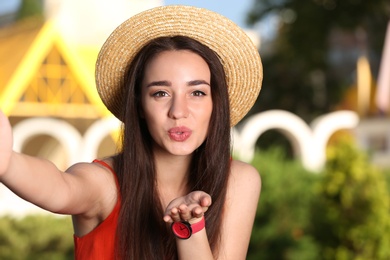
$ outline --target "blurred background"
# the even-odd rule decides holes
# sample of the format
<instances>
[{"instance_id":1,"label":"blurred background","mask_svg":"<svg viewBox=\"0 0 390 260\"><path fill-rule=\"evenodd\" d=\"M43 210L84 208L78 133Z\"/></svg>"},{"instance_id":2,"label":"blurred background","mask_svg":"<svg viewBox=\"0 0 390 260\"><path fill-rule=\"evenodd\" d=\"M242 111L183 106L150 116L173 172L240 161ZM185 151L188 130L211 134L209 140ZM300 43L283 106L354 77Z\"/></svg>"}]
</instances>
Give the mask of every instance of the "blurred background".
<instances>
[{"instance_id":1,"label":"blurred background","mask_svg":"<svg viewBox=\"0 0 390 260\"><path fill-rule=\"evenodd\" d=\"M264 79L261 93L254 107L242 122L234 128L236 157L250 162L260 171L263 185L247 259L390 259L390 26L390 2L386 0L365 1L361 0L298 0L186 1L86 0L0 0L0 107L9 117L14 130L16 150L51 160L62 169L77 161L106 156L115 152L118 122L110 116L96 93L94 79L94 66L99 49L112 30L128 17L148 8L170 4L184 4L207 8L230 18L245 30L259 49L264 68ZM0 259L73 259L72 220L43 212L13 195L4 187L0 187Z\"/></svg>"}]
</instances>

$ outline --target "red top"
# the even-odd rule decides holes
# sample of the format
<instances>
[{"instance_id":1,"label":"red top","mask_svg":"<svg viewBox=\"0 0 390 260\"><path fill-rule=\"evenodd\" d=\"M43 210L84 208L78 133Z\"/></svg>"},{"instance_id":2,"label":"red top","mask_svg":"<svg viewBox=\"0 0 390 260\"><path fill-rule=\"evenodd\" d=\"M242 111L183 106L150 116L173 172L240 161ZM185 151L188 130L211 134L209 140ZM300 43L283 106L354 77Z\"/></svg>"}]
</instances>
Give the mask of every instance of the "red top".
<instances>
[{"instance_id":1,"label":"red top","mask_svg":"<svg viewBox=\"0 0 390 260\"><path fill-rule=\"evenodd\" d=\"M117 223L120 207L120 196L118 196L117 202L114 208L107 218L101 223L93 230L89 233L81 237L74 235L75 255L75 260L107 260L114 259L115 235L116 233ZM107 168L114 174L117 187L119 193L119 186L118 181L116 175L114 171L109 165L102 161L98 160L93 161L102 165Z\"/></svg>"}]
</instances>

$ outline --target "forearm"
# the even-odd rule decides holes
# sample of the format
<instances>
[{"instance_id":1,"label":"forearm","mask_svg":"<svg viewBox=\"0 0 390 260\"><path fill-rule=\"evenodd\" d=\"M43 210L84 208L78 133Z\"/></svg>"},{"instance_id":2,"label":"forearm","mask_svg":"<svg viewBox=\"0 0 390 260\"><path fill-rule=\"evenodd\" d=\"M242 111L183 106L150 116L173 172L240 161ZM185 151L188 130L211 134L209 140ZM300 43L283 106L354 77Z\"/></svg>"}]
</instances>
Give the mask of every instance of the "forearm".
<instances>
[{"instance_id":1,"label":"forearm","mask_svg":"<svg viewBox=\"0 0 390 260\"><path fill-rule=\"evenodd\" d=\"M1 173L0 181L18 196L38 206L51 211L56 211L59 203L55 203L55 199L53 199L53 195L55 192L59 194L59 188L64 186L58 185L58 184L63 181L62 174L53 163L47 160L37 158L14 152L12 152L8 166L5 172Z\"/></svg>"},{"instance_id":2,"label":"forearm","mask_svg":"<svg viewBox=\"0 0 390 260\"><path fill-rule=\"evenodd\" d=\"M213 255L211 251L205 228L195 234L194 234L188 239L182 239L176 238L176 241L179 259L182 260L191 260L196 259L209 260L214 259Z\"/></svg>"}]
</instances>

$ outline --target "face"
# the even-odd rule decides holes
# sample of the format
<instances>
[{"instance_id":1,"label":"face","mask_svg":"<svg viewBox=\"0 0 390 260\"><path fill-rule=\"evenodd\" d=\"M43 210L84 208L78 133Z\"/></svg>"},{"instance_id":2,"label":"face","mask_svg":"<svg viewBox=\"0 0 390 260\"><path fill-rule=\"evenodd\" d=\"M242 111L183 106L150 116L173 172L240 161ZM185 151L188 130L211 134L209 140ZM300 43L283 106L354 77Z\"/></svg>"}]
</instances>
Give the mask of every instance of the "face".
<instances>
[{"instance_id":1,"label":"face","mask_svg":"<svg viewBox=\"0 0 390 260\"><path fill-rule=\"evenodd\" d=\"M142 84L142 115L146 121L150 133L155 143L155 148L169 153L175 155L189 155L203 143L206 138L212 111L212 102L210 82L210 71L206 62L198 55L192 52L185 50L177 51L165 51L159 54L147 64L144 77Z\"/></svg>"}]
</instances>

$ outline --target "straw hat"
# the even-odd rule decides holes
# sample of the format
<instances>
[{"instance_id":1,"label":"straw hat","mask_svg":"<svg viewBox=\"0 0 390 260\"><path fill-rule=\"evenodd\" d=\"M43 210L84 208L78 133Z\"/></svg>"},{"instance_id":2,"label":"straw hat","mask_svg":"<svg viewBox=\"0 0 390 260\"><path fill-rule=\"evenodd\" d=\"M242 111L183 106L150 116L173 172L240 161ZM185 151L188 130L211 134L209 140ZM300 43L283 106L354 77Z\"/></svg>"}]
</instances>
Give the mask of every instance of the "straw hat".
<instances>
[{"instance_id":1,"label":"straw hat","mask_svg":"<svg viewBox=\"0 0 390 260\"><path fill-rule=\"evenodd\" d=\"M204 9L190 6L174 5L168 5L155 8L142 12L130 18L117 27L104 44L99 54L96 66L96 82L98 92L104 104L119 120L121 112L124 108L123 92L125 75L131 62L140 49L152 39L165 36L187 36L200 42L216 52L224 68L228 87L231 118L231 126L237 124L247 113L253 105L260 91L263 76L261 60L257 49L244 31L230 20L220 14Z\"/></svg>"}]
</instances>

